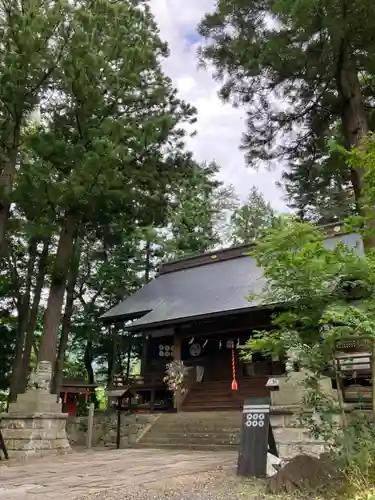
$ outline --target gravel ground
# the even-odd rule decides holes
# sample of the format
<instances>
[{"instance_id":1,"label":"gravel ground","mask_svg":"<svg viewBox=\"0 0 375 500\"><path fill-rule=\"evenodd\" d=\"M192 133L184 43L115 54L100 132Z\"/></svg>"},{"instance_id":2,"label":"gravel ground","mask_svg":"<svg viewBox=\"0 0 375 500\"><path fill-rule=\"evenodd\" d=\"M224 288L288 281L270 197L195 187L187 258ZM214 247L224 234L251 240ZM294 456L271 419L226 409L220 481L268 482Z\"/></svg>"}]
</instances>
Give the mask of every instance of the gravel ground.
<instances>
[{"instance_id":1,"label":"gravel ground","mask_svg":"<svg viewBox=\"0 0 375 500\"><path fill-rule=\"evenodd\" d=\"M25 463L8 463L0 468L0 499L9 500L96 500L258 500L277 498L279 500L303 500L295 496L273 497L265 493L265 481L250 479L244 479L236 477L236 455L231 452L202 452L141 449L130 450L86 452L57 457L26 461Z\"/></svg>"},{"instance_id":2,"label":"gravel ground","mask_svg":"<svg viewBox=\"0 0 375 500\"><path fill-rule=\"evenodd\" d=\"M301 495L279 495L277 496L266 494L266 480L261 480L238 478L235 473L235 470L221 469L220 468L214 471L194 475L194 477L188 475L179 477L178 480L173 479L166 483L159 482L150 484L136 489L116 489L77 498L76 500L246 500L328 500L311 494Z\"/></svg>"},{"instance_id":3,"label":"gravel ground","mask_svg":"<svg viewBox=\"0 0 375 500\"><path fill-rule=\"evenodd\" d=\"M218 469L209 473L196 474L193 476L181 476L177 479L170 480L166 483L160 482L154 482L137 489L115 489L78 498L76 500L192 500L241 500L246 498L248 500L261 500L271 498L264 493L265 489L265 482L253 480L242 480L236 477L234 470L222 469Z\"/></svg>"}]
</instances>

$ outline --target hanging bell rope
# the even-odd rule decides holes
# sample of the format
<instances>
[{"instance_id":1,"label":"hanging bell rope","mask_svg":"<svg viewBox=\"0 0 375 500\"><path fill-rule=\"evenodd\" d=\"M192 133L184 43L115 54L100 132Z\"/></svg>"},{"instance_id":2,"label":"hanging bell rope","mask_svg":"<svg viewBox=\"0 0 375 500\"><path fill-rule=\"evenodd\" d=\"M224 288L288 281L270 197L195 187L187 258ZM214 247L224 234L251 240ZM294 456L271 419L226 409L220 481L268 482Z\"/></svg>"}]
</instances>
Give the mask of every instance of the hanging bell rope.
<instances>
[{"instance_id":1,"label":"hanging bell rope","mask_svg":"<svg viewBox=\"0 0 375 500\"><path fill-rule=\"evenodd\" d=\"M236 379L236 375L235 356L235 346L233 341L232 344L232 384L231 389L234 391L238 390L238 385Z\"/></svg>"}]
</instances>

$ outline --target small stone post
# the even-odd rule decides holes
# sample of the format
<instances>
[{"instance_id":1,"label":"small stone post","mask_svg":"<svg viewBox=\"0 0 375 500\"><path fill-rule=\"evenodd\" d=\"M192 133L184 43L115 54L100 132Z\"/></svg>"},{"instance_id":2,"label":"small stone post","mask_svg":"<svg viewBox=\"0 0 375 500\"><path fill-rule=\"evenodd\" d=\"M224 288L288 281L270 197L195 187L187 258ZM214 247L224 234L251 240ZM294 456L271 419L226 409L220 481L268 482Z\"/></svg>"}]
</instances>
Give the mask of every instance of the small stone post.
<instances>
[{"instance_id":1,"label":"small stone post","mask_svg":"<svg viewBox=\"0 0 375 500\"><path fill-rule=\"evenodd\" d=\"M95 404L91 403L89 407L88 420L87 439L87 448L90 449L92 448L92 440L93 430L94 418Z\"/></svg>"}]
</instances>

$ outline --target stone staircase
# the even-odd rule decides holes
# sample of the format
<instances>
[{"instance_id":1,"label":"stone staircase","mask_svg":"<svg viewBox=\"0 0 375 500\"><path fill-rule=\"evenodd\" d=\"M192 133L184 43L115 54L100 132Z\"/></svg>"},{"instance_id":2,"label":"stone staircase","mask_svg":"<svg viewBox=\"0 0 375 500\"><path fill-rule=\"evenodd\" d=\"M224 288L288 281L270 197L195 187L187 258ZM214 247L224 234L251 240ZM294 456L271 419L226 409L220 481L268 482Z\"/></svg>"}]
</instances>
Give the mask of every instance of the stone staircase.
<instances>
[{"instance_id":1,"label":"stone staircase","mask_svg":"<svg viewBox=\"0 0 375 500\"><path fill-rule=\"evenodd\" d=\"M241 422L242 416L241 411L222 411L218 412L185 412L170 414L161 414L151 427L138 441L134 447L147 448L161 448L180 449L203 450L230 450L237 451L240 437Z\"/></svg>"},{"instance_id":2,"label":"stone staircase","mask_svg":"<svg viewBox=\"0 0 375 500\"><path fill-rule=\"evenodd\" d=\"M186 412L166 414L160 414L133 446L139 448L161 448L210 451L220 451L231 450L237 453L240 440L242 417L242 411L210 411L206 412ZM288 412L282 413L271 414L271 422L275 439L281 459L289 459L296 455L303 453L318 456L325 450L324 444L308 435L305 430L299 427L296 416Z\"/></svg>"},{"instance_id":3,"label":"stone staircase","mask_svg":"<svg viewBox=\"0 0 375 500\"><path fill-rule=\"evenodd\" d=\"M213 381L204 381L200 383L196 383L189 391L183 403L182 409L184 412L215 411L238 411L242 410L243 405L245 398L260 397L264 397L269 395L269 390L266 386L268 377L251 377L238 380L238 390L234 392L231 388L231 380L221 381L222 380Z\"/></svg>"}]
</instances>

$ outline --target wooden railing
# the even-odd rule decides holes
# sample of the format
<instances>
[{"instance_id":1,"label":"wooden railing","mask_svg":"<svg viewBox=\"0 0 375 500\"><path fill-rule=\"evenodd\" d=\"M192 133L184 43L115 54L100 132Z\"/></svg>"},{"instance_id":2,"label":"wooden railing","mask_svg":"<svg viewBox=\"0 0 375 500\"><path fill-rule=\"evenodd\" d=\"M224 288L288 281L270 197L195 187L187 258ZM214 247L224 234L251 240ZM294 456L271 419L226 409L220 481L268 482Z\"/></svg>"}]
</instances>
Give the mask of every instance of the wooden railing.
<instances>
[{"instance_id":1,"label":"wooden railing","mask_svg":"<svg viewBox=\"0 0 375 500\"><path fill-rule=\"evenodd\" d=\"M371 378L372 370L372 362L370 352L360 352L349 352L340 354L336 356L335 363L336 372L338 376L338 389L341 391L344 402L361 404L369 404L372 398L372 387L364 385L355 385L345 386L344 381L346 379L362 379L362 380Z\"/></svg>"},{"instance_id":2,"label":"wooden railing","mask_svg":"<svg viewBox=\"0 0 375 500\"><path fill-rule=\"evenodd\" d=\"M356 378L365 377L371 374L371 354L368 352L361 352L353 353L344 354L336 356L336 369L341 377L347 377Z\"/></svg>"},{"instance_id":3,"label":"wooden railing","mask_svg":"<svg viewBox=\"0 0 375 500\"><path fill-rule=\"evenodd\" d=\"M196 371L195 367L187 367L188 373L186 377L185 384L186 389L184 393L185 394L180 394L176 395L175 402L175 407L179 413L179 411L181 411L182 406L189 392L196 382Z\"/></svg>"}]
</instances>

